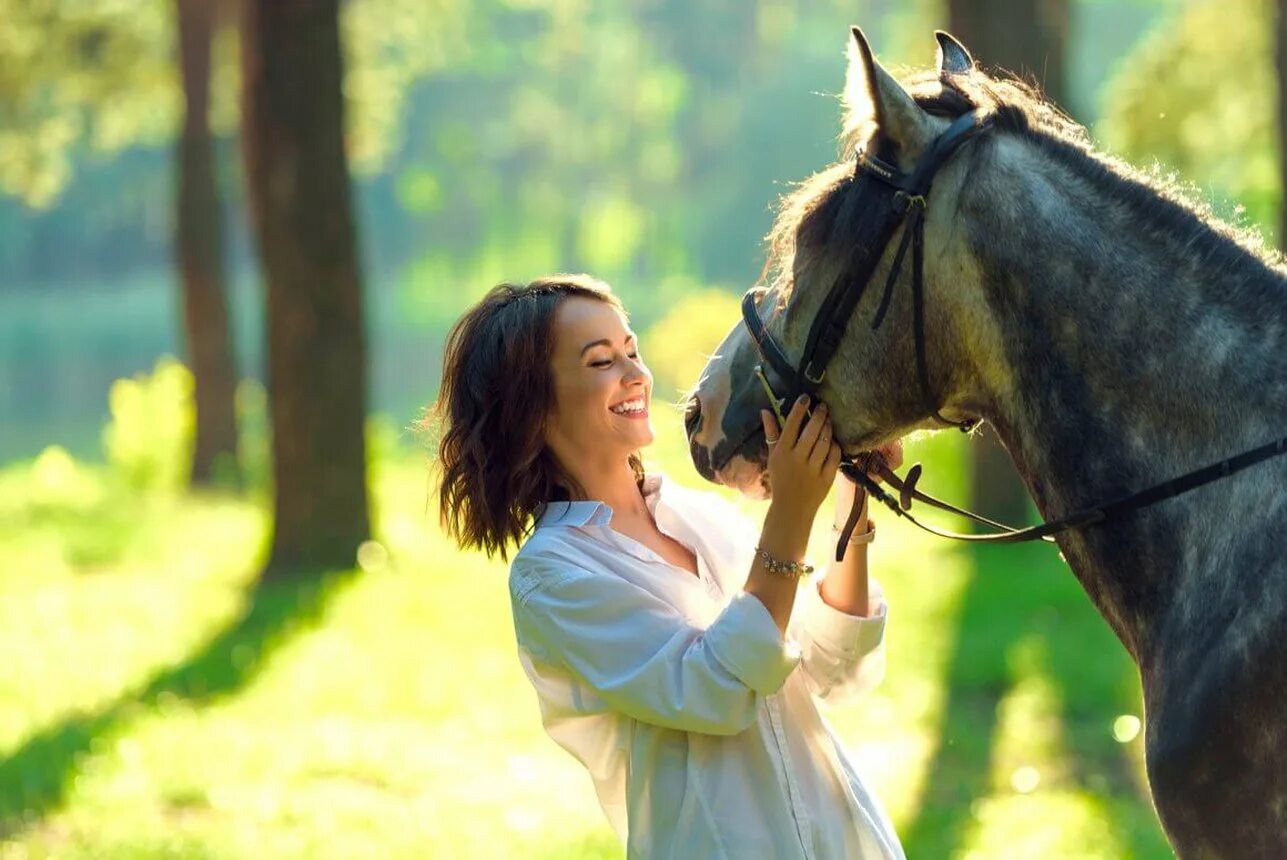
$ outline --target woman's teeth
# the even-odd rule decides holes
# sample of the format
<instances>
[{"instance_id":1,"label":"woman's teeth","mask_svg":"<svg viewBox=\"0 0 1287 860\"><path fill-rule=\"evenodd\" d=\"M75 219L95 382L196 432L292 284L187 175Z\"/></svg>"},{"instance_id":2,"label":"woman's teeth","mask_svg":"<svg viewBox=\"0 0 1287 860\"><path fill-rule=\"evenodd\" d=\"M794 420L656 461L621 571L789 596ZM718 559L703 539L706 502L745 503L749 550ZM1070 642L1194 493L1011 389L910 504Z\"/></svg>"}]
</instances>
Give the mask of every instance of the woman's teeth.
<instances>
[{"instance_id":1,"label":"woman's teeth","mask_svg":"<svg viewBox=\"0 0 1287 860\"><path fill-rule=\"evenodd\" d=\"M642 399L628 401L609 408L611 412L622 415L636 414L645 411L645 405Z\"/></svg>"}]
</instances>

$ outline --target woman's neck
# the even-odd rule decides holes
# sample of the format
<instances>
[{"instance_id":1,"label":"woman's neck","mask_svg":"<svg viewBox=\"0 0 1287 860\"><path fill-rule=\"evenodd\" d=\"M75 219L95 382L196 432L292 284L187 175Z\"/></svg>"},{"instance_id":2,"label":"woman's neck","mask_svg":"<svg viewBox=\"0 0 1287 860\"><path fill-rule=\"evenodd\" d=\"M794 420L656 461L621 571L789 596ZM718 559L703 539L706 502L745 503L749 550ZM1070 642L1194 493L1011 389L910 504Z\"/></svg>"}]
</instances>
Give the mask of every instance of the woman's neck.
<instances>
[{"instance_id":1,"label":"woman's neck","mask_svg":"<svg viewBox=\"0 0 1287 860\"><path fill-rule=\"evenodd\" d=\"M647 515L648 509L638 485L633 467L628 460L618 464L597 468L568 469L570 476L580 484L585 494L584 499L602 501L612 508L615 516L624 516L629 518Z\"/></svg>"}]
</instances>

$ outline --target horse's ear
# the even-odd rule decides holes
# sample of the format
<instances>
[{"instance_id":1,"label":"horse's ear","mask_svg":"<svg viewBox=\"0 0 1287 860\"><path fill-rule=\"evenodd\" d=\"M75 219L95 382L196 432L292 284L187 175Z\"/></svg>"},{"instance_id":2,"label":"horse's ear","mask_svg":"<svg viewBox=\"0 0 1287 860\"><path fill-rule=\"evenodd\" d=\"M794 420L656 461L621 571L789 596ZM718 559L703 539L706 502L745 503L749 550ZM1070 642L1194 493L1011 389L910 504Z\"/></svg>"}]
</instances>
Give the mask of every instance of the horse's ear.
<instances>
[{"instance_id":1,"label":"horse's ear","mask_svg":"<svg viewBox=\"0 0 1287 860\"><path fill-rule=\"evenodd\" d=\"M941 30L936 30L934 34L938 44L937 51L937 65L940 78L961 74L969 74L974 68L974 61L969 52L962 43L950 34Z\"/></svg>"},{"instance_id":2,"label":"horse's ear","mask_svg":"<svg viewBox=\"0 0 1287 860\"><path fill-rule=\"evenodd\" d=\"M878 63L861 29L855 26L851 30L848 71L844 95L846 137L868 142L878 134L882 134L894 144L900 155L913 160L934 137L935 130L931 119L892 76Z\"/></svg>"}]
</instances>

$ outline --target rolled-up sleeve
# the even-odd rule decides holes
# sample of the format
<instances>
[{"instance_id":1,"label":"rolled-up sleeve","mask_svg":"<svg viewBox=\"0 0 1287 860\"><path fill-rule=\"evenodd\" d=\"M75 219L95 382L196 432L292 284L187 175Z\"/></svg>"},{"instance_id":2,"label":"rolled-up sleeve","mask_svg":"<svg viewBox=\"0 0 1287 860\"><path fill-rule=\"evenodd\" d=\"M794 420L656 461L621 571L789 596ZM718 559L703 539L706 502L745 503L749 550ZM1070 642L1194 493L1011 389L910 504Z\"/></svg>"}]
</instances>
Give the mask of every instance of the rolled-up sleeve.
<instances>
[{"instance_id":1,"label":"rolled-up sleeve","mask_svg":"<svg viewBox=\"0 0 1287 860\"><path fill-rule=\"evenodd\" d=\"M869 588L869 615L854 616L836 609L825 602L820 593L821 580L802 589L798 598L801 602L794 613L787 634L798 642L807 685L813 694L833 705L844 703L875 687L883 677L885 666L884 635L888 610L879 584L872 578Z\"/></svg>"},{"instance_id":2,"label":"rolled-up sleeve","mask_svg":"<svg viewBox=\"0 0 1287 860\"><path fill-rule=\"evenodd\" d=\"M761 698L778 691L799 662L800 654L793 642L784 639L764 605L752 595L739 593L705 629L693 625L680 611L653 594L617 576L538 558L511 567L511 598L518 644L535 659L557 663L586 685L594 695L573 695L587 712L606 707L644 722L678 730L721 735L738 734L754 722Z\"/></svg>"}]
</instances>

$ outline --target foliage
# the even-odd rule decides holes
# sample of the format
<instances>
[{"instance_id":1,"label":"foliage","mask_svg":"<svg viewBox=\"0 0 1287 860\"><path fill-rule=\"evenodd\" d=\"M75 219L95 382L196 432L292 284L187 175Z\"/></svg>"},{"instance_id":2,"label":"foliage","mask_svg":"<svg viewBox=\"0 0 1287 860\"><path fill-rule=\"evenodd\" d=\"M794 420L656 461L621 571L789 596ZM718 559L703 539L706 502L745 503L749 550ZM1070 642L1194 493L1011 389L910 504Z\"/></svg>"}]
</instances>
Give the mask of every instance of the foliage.
<instances>
[{"instance_id":1,"label":"foliage","mask_svg":"<svg viewBox=\"0 0 1287 860\"><path fill-rule=\"evenodd\" d=\"M109 397L111 420L104 429L103 444L107 459L127 486L136 491L175 491L186 485L190 471L194 431L193 379L190 370L172 358L162 357L151 374L140 374L131 379L119 379L112 385Z\"/></svg>"},{"instance_id":2,"label":"foliage","mask_svg":"<svg viewBox=\"0 0 1287 860\"><path fill-rule=\"evenodd\" d=\"M342 35L346 67L344 90L347 101L349 132L347 143L350 162L357 171L371 173L382 169L402 144L405 103L417 80L446 71L461 63L471 53L470 22L479 9L466 0L356 0L342 6Z\"/></svg>"},{"instance_id":3,"label":"foliage","mask_svg":"<svg viewBox=\"0 0 1287 860\"><path fill-rule=\"evenodd\" d=\"M0 193L11 194L36 207L51 206L86 152L113 153L129 147L166 148L177 133L182 101L176 57L175 4L170 0L0 0L0 20L6 23L0 36ZM458 0L361 0L344 4L342 23L348 69L344 88L349 102L350 154L357 169L377 170L398 146L404 99L415 80L453 63L465 50L464 19L468 6ZM235 35L236 3L212 0L220 5L224 26L215 38L210 99L214 133L231 136L238 126L239 49Z\"/></svg>"},{"instance_id":4,"label":"foliage","mask_svg":"<svg viewBox=\"0 0 1287 860\"><path fill-rule=\"evenodd\" d=\"M657 297L659 286L680 277L694 284L729 284L739 291L753 283L760 266L758 244L770 224L775 181L802 178L834 158L839 105L818 91L836 93L843 83L846 22L856 13L850 4L807 4L799 0L684 2L533 0L487 8L485 39L472 59L419 90L399 186L401 204L419 219L432 243L403 289L409 319L454 317L473 296L500 280L524 280L553 271L589 271L613 284L642 325L652 323L671 306ZM916 57L932 57L928 4L917 2L887 13L871 6L863 10L870 31L887 34L885 57L898 57L900 34L912 20L922 24Z\"/></svg>"},{"instance_id":5,"label":"foliage","mask_svg":"<svg viewBox=\"0 0 1287 860\"><path fill-rule=\"evenodd\" d=\"M1186 5L1121 62L1106 95L1102 133L1108 146L1137 161L1153 159L1203 188L1219 211L1239 222L1247 220L1274 235L1281 194L1278 171L1277 96L1273 47L1275 6L1267 0L1201 0Z\"/></svg>"},{"instance_id":6,"label":"foliage","mask_svg":"<svg viewBox=\"0 0 1287 860\"><path fill-rule=\"evenodd\" d=\"M696 383L709 356L713 354L734 323L740 319L739 299L727 292L718 290L688 290L663 316L640 336L641 352L654 377L654 396L660 399L677 400Z\"/></svg>"},{"instance_id":7,"label":"foliage","mask_svg":"<svg viewBox=\"0 0 1287 860\"><path fill-rule=\"evenodd\" d=\"M6 561L19 567L31 563L55 578L62 572L90 570L105 564L118 563L126 554L135 534L130 522L142 512L119 493L101 469L77 462L64 448L51 445L32 461L0 472L0 545L6 546Z\"/></svg>"},{"instance_id":8,"label":"foliage","mask_svg":"<svg viewBox=\"0 0 1287 860\"><path fill-rule=\"evenodd\" d=\"M0 128L0 192L20 196L31 205L48 206L70 176L74 151L83 141L100 150L113 151L132 145L156 145L171 135L178 104L170 57L171 4L158 0L76 0L72 2L31 2L27 0L0 0Z\"/></svg>"}]
</instances>

